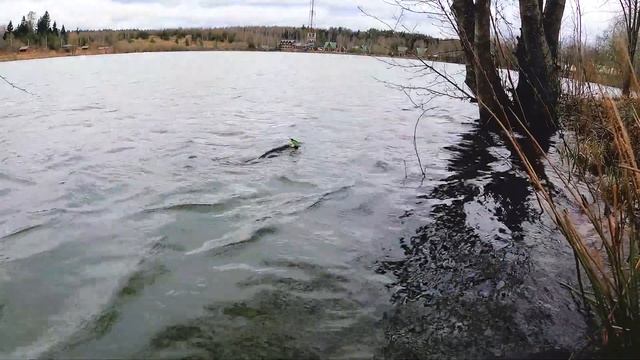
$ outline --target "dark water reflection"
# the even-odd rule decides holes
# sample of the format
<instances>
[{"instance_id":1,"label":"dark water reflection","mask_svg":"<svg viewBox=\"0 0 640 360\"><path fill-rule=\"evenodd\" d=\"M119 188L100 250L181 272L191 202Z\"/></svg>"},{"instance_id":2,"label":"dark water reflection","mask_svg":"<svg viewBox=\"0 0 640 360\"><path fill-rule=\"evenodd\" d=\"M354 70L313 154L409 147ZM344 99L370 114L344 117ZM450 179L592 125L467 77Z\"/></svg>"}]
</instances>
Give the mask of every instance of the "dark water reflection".
<instances>
[{"instance_id":1,"label":"dark water reflection","mask_svg":"<svg viewBox=\"0 0 640 360\"><path fill-rule=\"evenodd\" d=\"M519 159L506 149L502 140L487 124L478 123L455 145L446 148L453 154L447 168L453 173L429 193L417 198L439 200L429 211L427 224L419 227L414 234L400 240L404 255L380 263L378 271L383 274L393 274L397 280L389 286L393 289L392 302L397 306L385 317L385 331L388 343L384 353L388 358L437 358L446 357L469 358L507 357L523 358L568 358L584 344L584 326L573 302L565 297L557 283L547 282L548 276L559 269L537 267L548 265L532 259L553 250L549 247L541 253L533 248L531 240L555 242L559 239L539 212L530 184L519 167Z\"/></svg>"}]
</instances>

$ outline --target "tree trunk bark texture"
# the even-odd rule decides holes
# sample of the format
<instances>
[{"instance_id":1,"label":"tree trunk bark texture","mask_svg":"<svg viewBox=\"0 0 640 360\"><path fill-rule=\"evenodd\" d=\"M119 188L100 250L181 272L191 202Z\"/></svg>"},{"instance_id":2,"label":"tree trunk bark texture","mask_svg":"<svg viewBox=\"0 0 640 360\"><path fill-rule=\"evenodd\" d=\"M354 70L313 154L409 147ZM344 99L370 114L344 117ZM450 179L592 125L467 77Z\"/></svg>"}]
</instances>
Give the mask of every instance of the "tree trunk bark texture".
<instances>
[{"instance_id":1,"label":"tree trunk bark texture","mask_svg":"<svg viewBox=\"0 0 640 360\"><path fill-rule=\"evenodd\" d=\"M629 96L631 92L632 83L633 78L635 75L635 57L638 40L637 31L634 37L634 33L628 34L628 40L627 53L628 59L624 59L625 63L623 67L624 71L623 76L623 86L622 90L623 96Z\"/></svg>"},{"instance_id":2,"label":"tree trunk bark texture","mask_svg":"<svg viewBox=\"0 0 640 360\"><path fill-rule=\"evenodd\" d=\"M623 58L623 83L622 90L623 96L629 96L631 91L632 81L635 77L635 58L636 50L640 28L640 2L637 0L619 0L625 25L626 39L627 41L626 58Z\"/></svg>"},{"instance_id":3,"label":"tree trunk bark texture","mask_svg":"<svg viewBox=\"0 0 640 360\"><path fill-rule=\"evenodd\" d=\"M519 0L521 27L521 36L519 40L520 50L518 54L519 70L519 80L516 92L519 103L530 128L535 132L547 132L555 128L556 110L557 104L560 93L560 86L557 65L557 49L560 25L564 4L559 4L558 0L548 0L545 11L541 12L539 0ZM555 6L555 11L546 10Z\"/></svg>"},{"instance_id":4,"label":"tree trunk bark texture","mask_svg":"<svg viewBox=\"0 0 640 360\"><path fill-rule=\"evenodd\" d=\"M499 76L492 44L492 23L491 0L452 0L451 8L466 59L467 72L465 81L480 103L480 114L483 119L493 117L506 122L514 115L524 118L529 128L534 134L547 133L555 128L556 108L560 94L559 71L557 64L560 28L566 0L518 0L520 13L521 31L518 41L516 55L519 67L519 80L511 100L506 93Z\"/></svg>"},{"instance_id":5,"label":"tree trunk bark texture","mask_svg":"<svg viewBox=\"0 0 640 360\"><path fill-rule=\"evenodd\" d=\"M476 0L475 9L475 39L474 43L475 61L476 68L475 70L477 91L476 96L480 105L480 111L481 117L495 117L502 121L505 117L509 103L505 91L498 74L495 59L492 53L491 30L491 0Z\"/></svg>"},{"instance_id":6,"label":"tree trunk bark texture","mask_svg":"<svg viewBox=\"0 0 640 360\"><path fill-rule=\"evenodd\" d=\"M453 0L452 5L452 9L456 23L456 29L460 39L466 60L466 74L465 83L474 94L477 94L475 68L473 60L474 58L475 20L475 6L473 0Z\"/></svg>"}]
</instances>

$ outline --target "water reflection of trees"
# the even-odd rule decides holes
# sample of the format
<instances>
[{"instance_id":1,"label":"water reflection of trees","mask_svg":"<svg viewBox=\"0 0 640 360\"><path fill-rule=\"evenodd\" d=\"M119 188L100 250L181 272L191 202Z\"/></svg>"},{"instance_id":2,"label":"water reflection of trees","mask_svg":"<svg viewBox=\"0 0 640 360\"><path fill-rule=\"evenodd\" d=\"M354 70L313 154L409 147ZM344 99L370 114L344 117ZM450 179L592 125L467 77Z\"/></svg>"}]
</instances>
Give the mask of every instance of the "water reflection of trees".
<instances>
[{"instance_id":1,"label":"water reflection of trees","mask_svg":"<svg viewBox=\"0 0 640 360\"><path fill-rule=\"evenodd\" d=\"M468 357L520 356L524 354L550 355L563 353L547 352L547 347L556 348L544 333L549 314L539 306L525 283L531 267L530 253L524 240L526 224L539 219L538 210L529 182L519 168L517 159L504 147L502 139L486 126L478 124L455 145L446 148L453 154L447 169L453 173L424 197L438 201L430 210L427 224L417 229L413 236L401 239L402 257L382 262L377 271L394 275L392 299L394 310L385 320L385 330L388 342L385 352L387 356L419 358L439 356ZM549 141L542 145L548 149Z\"/></svg>"}]
</instances>

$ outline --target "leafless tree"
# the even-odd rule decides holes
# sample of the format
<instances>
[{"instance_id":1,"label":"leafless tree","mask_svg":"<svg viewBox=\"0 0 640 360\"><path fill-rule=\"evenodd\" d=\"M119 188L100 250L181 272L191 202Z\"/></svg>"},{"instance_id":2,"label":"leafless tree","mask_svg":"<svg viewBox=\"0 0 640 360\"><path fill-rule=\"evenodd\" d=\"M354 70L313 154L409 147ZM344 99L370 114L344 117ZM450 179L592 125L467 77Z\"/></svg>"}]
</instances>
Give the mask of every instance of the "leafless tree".
<instances>
[{"instance_id":1,"label":"leafless tree","mask_svg":"<svg viewBox=\"0 0 640 360\"><path fill-rule=\"evenodd\" d=\"M626 38L626 59L623 60L623 95L628 96L630 93L631 84L634 73L634 69L636 50L638 42L638 37L640 29L640 21L639 17L640 13L640 0L618 0L623 14L624 27Z\"/></svg>"},{"instance_id":2,"label":"leafless tree","mask_svg":"<svg viewBox=\"0 0 640 360\"><path fill-rule=\"evenodd\" d=\"M515 38L517 64L513 64L518 71L518 81L502 81L498 71L498 57L495 42L500 40L502 23L499 26L499 11L490 0L394 0L394 4L404 11L425 15L425 20L438 22L451 29L460 40L466 58L466 84L479 104L480 118L495 118L507 124L514 118L524 125L534 134L545 134L555 128L556 108L560 94L559 68L557 63L560 31L566 0L517 0L520 24L520 34Z\"/></svg>"}]
</instances>

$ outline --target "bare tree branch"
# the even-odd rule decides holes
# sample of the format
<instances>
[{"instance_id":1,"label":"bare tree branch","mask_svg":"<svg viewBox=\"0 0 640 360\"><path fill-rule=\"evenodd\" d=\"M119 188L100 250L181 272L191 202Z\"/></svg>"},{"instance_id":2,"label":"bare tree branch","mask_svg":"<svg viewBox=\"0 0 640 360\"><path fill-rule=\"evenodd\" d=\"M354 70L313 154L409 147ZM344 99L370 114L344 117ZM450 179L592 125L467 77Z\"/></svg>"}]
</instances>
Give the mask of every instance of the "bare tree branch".
<instances>
[{"instance_id":1,"label":"bare tree branch","mask_svg":"<svg viewBox=\"0 0 640 360\"><path fill-rule=\"evenodd\" d=\"M477 101L475 96L472 95L461 86L454 79L427 62L426 60L416 54L415 58L420 62L419 67L423 67L430 71L460 92L464 96L453 96L435 90L423 88L433 94L449 96L456 99L462 99L469 100L473 102ZM399 16L395 20L397 21L393 26L375 15L369 13L360 6L358 8L363 14L372 18L384 25L392 31L396 32L405 11L415 13L426 14L436 16L441 16L446 13L445 11L439 12L434 12L418 10L410 6L404 5L400 0L391 0L389 3L400 8L401 11ZM395 86L403 89L402 86L395 84ZM385 63L396 66L398 64ZM409 31L410 30L403 26L405 30Z\"/></svg>"},{"instance_id":2,"label":"bare tree branch","mask_svg":"<svg viewBox=\"0 0 640 360\"><path fill-rule=\"evenodd\" d=\"M0 74L0 79L12 87L27 94L35 96L36 95L32 93L27 90L16 85L12 82L8 80L5 76L1 75Z\"/></svg>"},{"instance_id":3,"label":"bare tree branch","mask_svg":"<svg viewBox=\"0 0 640 360\"><path fill-rule=\"evenodd\" d=\"M418 109L422 110L421 114L418 117L414 126L413 139L414 150L420 169L422 175L422 179L426 178L426 173L421 161L417 144L417 130L421 119L425 116L428 111L435 109L435 107L425 108L425 105L430 102L434 98L431 98L424 103L420 104L416 103L408 91L404 90L405 94L409 100L414 106L417 110Z\"/></svg>"}]
</instances>

